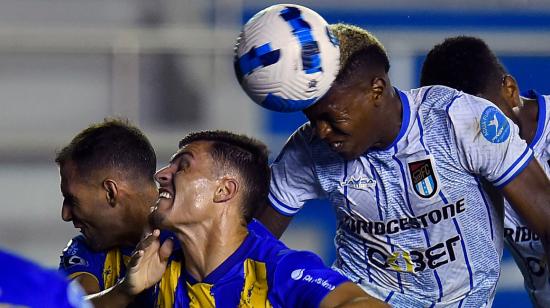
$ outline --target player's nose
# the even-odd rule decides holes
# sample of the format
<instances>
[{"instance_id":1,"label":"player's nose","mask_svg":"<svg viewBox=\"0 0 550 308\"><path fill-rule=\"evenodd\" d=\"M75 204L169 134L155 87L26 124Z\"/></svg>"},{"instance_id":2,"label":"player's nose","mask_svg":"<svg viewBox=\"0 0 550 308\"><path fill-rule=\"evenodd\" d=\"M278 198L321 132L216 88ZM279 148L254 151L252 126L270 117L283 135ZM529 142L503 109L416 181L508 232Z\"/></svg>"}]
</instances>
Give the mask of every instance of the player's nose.
<instances>
[{"instance_id":1,"label":"player's nose","mask_svg":"<svg viewBox=\"0 0 550 308\"><path fill-rule=\"evenodd\" d=\"M323 140L327 138L331 131L331 128L329 124L324 121L318 121L315 126L316 128L316 134L319 138Z\"/></svg>"},{"instance_id":2,"label":"player's nose","mask_svg":"<svg viewBox=\"0 0 550 308\"><path fill-rule=\"evenodd\" d=\"M64 203L62 206L62 211L61 215L63 220L68 222L71 221L72 221L72 213L70 207Z\"/></svg>"},{"instance_id":3,"label":"player's nose","mask_svg":"<svg viewBox=\"0 0 550 308\"><path fill-rule=\"evenodd\" d=\"M171 172L169 172L170 165L169 165L162 168L155 173L155 180L161 185L170 181L171 179Z\"/></svg>"}]
</instances>

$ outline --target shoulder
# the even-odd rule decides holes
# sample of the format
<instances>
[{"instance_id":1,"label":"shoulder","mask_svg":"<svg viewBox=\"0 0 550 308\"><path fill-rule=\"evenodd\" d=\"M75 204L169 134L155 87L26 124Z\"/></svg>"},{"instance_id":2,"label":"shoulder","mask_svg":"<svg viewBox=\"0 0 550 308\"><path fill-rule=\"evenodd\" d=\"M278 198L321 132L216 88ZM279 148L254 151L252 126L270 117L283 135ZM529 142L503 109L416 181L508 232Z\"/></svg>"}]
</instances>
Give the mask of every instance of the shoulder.
<instances>
[{"instance_id":1,"label":"shoulder","mask_svg":"<svg viewBox=\"0 0 550 308\"><path fill-rule=\"evenodd\" d=\"M81 235L79 235L70 240L60 256L59 271L72 279L84 273L89 273L97 279L100 286L102 286L103 276L103 271L107 254L107 251L102 251L94 252L86 243L85 238Z\"/></svg>"},{"instance_id":2,"label":"shoulder","mask_svg":"<svg viewBox=\"0 0 550 308\"><path fill-rule=\"evenodd\" d=\"M86 244L86 241L83 235L78 235L69 240L65 248L63 249L62 253L65 255L72 255L76 254L81 251L91 251L90 247Z\"/></svg>"},{"instance_id":3,"label":"shoulder","mask_svg":"<svg viewBox=\"0 0 550 308\"><path fill-rule=\"evenodd\" d=\"M257 219L253 218L250 223L248 223L247 227L249 231L255 234L259 237L269 237L273 238L274 237L272 233L259 221Z\"/></svg>"},{"instance_id":4,"label":"shoulder","mask_svg":"<svg viewBox=\"0 0 550 308\"><path fill-rule=\"evenodd\" d=\"M307 151L308 147L314 136L312 127L309 122L307 122L294 131L284 144L283 148L278 156L275 161L279 161L284 154Z\"/></svg>"},{"instance_id":5,"label":"shoulder","mask_svg":"<svg viewBox=\"0 0 550 308\"><path fill-rule=\"evenodd\" d=\"M464 93L455 89L446 86L437 85L433 86L429 86L413 89L405 92L411 99L413 104L421 104L425 107L438 108L444 108L450 104L459 97L463 95Z\"/></svg>"},{"instance_id":6,"label":"shoulder","mask_svg":"<svg viewBox=\"0 0 550 308\"><path fill-rule=\"evenodd\" d=\"M105 257L105 251L98 252L94 252L86 243L84 236L78 235L70 240L67 245L62 251L60 267L65 269L69 268L73 266L87 266L89 262L95 259Z\"/></svg>"},{"instance_id":7,"label":"shoulder","mask_svg":"<svg viewBox=\"0 0 550 308\"><path fill-rule=\"evenodd\" d=\"M252 258L265 262L270 269L280 271L289 268L301 265L304 265L316 267L325 267L324 263L317 255L312 252L295 250L288 247L274 236L257 221L252 228L249 226L250 233L255 239L256 243L255 256Z\"/></svg>"}]
</instances>

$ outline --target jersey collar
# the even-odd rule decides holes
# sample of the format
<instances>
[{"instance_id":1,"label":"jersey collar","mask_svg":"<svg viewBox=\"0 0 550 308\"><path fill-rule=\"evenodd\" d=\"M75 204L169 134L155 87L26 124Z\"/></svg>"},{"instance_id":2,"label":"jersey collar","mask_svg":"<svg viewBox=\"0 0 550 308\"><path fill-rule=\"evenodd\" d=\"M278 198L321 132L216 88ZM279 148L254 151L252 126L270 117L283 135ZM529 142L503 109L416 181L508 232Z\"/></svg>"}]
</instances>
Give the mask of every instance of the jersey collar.
<instances>
[{"instance_id":1,"label":"jersey collar","mask_svg":"<svg viewBox=\"0 0 550 308\"><path fill-rule=\"evenodd\" d=\"M532 99L537 99L538 106L538 110L537 129L535 135L533 139L529 145L532 148L537 144L541 137L544 130L546 115L546 106L545 102L544 97L536 92L535 90L531 89L520 94L524 97Z\"/></svg>"},{"instance_id":2,"label":"jersey collar","mask_svg":"<svg viewBox=\"0 0 550 308\"><path fill-rule=\"evenodd\" d=\"M397 136L393 142L387 147L383 149L384 151L390 149L396 145L403 137L408 128L410 121L410 104L406 94L400 90L394 87L395 92L399 95L400 101L402 105L402 121L400 130Z\"/></svg>"},{"instance_id":3,"label":"jersey collar","mask_svg":"<svg viewBox=\"0 0 550 308\"><path fill-rule=\"evenodd\" d=\"M208 275L204 279L203 281L198 281L193 277L185 270L183 271L187 281L192 284L200 283L204 283L213 285L222 278L236 265L243 262L246 257L248 253L251 249L255 242L255 236L249 232L243 242L235 252L231 255L220 265Z\"/></svg>"}]
</instances>

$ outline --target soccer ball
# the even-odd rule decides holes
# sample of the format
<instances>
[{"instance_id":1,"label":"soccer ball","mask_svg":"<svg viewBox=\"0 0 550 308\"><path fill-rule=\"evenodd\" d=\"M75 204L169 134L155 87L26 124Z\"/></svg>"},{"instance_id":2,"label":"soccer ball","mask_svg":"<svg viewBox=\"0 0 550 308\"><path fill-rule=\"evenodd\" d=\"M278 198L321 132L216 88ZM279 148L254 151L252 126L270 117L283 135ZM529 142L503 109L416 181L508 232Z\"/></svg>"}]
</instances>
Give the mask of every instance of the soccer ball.
<instances>
[{"instance_id":1,"label":"soccer ball","mask_svg":"<svg viewBox=\"0 0 550 308\"><path fill-rule=\"evenodd\" d=\"M284 4L270 6L253 16L245 25L236 42L234 66L236 74L240 84L251 99L261 106L274 111L285 112L290 112L302 110L312 105L328 91L338 72L340 55L338 40L331 32L326 21L318 14L312 10L299 5Z\"/></svg>"}]
</instances>

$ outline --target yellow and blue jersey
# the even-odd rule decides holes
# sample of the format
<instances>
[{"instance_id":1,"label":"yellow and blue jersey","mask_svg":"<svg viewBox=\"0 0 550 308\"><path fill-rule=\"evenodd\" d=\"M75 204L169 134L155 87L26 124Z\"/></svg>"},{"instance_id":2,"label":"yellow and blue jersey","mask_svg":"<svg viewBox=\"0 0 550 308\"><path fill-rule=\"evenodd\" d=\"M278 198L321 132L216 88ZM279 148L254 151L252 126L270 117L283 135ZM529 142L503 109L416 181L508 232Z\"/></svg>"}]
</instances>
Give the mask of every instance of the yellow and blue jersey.
<instances>
[{"instance_id":1,"label":"yellow and blue jersey","mask_svg":"<svg viewBox=\"0 0 550 308\"><path fill-rule=\"evenodd\" d=\"M71 283L66 279L54 270L46 270L31 262L6 252L0 251L0 288L0 307L54 307L58 308L91 307L91 305L83 299L83 293L77 283Z\"/></svg>"},{"instance_id":2,"label":"yellow and blue jersey","mask_svg":"<svg viewBox=\"0 0 550 308\"><path fill-rule=\"evenodd\" d=\"M90 275L96 279L101 290L107 289L115 285L126 273L126 267L131 257L134 247L116 247L106 251L101 251L97 252L90 249L83 235L80 235L73 238L64 249L60 258L59 271L67 276L71 279L73 279L82 274L86 274ZM138 296L135 301L150 307L154 306L153 287ZM161 241L172 235L170 232L161 232ZM176 252L174 255L178 254L179 248L175 247ZM176 245L178 241L174 241Z\"/></svg>"},{"instance_id":3,"label":"yellow and blue jersey","mask_svg":"<svg viewBox=\"0 0 550 308\"><path fill-rule=\"evenodd\" d=\"M157 307L317 307L325 296L340 284L349 280L342 275L325 266L322 260L311 252L291 250L271 235L259 222L254 221L248 226L249 234L239 248L217 268L201 281L198 281L183 268L182 263L175 260L171 262L158 288Z\"/></svg>"},{"instance_id":4,"label":"yellow and blue jersey","mask_svg":"<svg viewBox=\"0 0 550 308\"><path fill-rule=\"evenodd\" d=\"M60 258L59 270L71 279L83 274L88 274L92 276L96 279L101 290L107 289L115 285L117 281L125 275L126 266L130 259L134 247L116 247L107 251L102 251L96 252L91 250L87 244L83 235L75 236L68 244L66 248L64 249Z\"/></svg>"}]
</instances>

